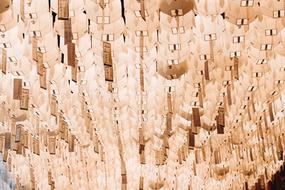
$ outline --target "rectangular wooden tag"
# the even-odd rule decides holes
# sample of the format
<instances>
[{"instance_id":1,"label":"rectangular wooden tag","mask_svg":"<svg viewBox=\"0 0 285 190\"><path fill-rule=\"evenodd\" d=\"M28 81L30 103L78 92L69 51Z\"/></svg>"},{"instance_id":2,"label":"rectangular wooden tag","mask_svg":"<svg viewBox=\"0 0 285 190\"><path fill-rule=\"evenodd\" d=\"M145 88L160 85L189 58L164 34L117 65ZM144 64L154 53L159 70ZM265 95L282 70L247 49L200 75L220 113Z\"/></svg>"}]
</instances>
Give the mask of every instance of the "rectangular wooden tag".
<instances>
[{"instance_id":1,"label":"rectangular wooden tag","mask_svg":"<svg viewBox=\"0 0 285 190\"><path fill-rule=\"evenodd\" d=\"M108 66L104 66L105 70L105 80L109 82L113 82L113 67Z\"/></svg>"},{"instance_id":2,"label":"rectangular wooden tag","mask_svg":"<svg viewBox=\"0 0 285 190\"><path fill-rule=\"evenodd\" d=\"M2 73L6 74L7 72L7 50L4 48L2 48Z\"/></svg>"},{"instance_id":3,"label":"rectangular wooden tag","mask_svg":"<svg viewBox=\"0 0 285 190\"><path fill-rule=\"evenodd\" d=\"M54 155L56 151L56 137L54 136L49 136L49 144L48 145L50 154Z\"/></svg>"},{"instance_id":4,"label":"rectangular wooden tag","mask_svg":"<svg viewBox=\"0 0 285 190\"><path fill-rule=\"evenodd\" d=\"M58 0L58 19L61 20L67 20L69 17L69 0Z\"/></svg>"},{"instance_id":5,"label":"rectangular wooden tag","mask_svg":"<svg viewBox=\"0 0 285 190\"><path fill-rule=\"evenodd\" d=\"M13 99L21 100L19 99L21 99L22 89L22 79L14 79L14 83L13 94Z\"/></svg>"},{"instance_id":6,"label":"rectangular wooden tag","mask_svg":"<svg viewBox=\"0 0 285 190\"><path fill-rule=\"evenodd\" d=\"M38 46L37 48L38 44L38 39L36 37L32 37L31 39L32 49L32 57L34 61L38 61L37 56L38 52L37 54L38 49L37 51Z\"/></svg>"},{"instance_id":7,"label":"rectangular wooden tag","mask_svg":"<svg viewBox=\"0 0 285 190\"><path fill-rule=\"evenodd\" d=\"M28 110L29 102L29 89L23 88L22 90L20 104L20 109L23 110Z\"/></svg>"},{"instance_id":8,"label":"rectangular wooden tag","mask_svg":"<svg viewBox=\"0 0 285 190\"><path fill-rule=\"evenodd\" d=\"M17 125L16 126L16 133L15 140L16 144L18 142L20 142L21 138L21 131L23 126L19 124Z\"/></svg>"},{"instance_id":9,"label":"rectangular wooden tag","mask_svg":"<svg viewBox=\"0 0 285 190\"><path fill-rule=\"evenodd\" d=\"M73 43L68 43L67 45L68 61L68 65L74 67L75 67L75 44Z\"/></svg>"},{"instance_id":10,"label":"rectangular wooden tag","mask_svg":"<svg viewBox=\"0 0 285 190\"><path fill-rule=\"evenodd\" d=\"M47 85L46 76L47 75L46 72L47 69L43 66L42 69L43 67L42 71L42 75L39 76L40 80L40 86L41 88L46 90L47 89Z\"/></svg>"},{"instance_id":11,"label":"rectangular wooden tag","mask_svg":"<svg viewBox=\"0 0 285 190\"><path fill-rule=\"evenodd\" d=\"M71 43L72 43L72 26L71 19L67 19L69 20L64 20L64 43L65 45Z\"/></svg>"}]
</instances>

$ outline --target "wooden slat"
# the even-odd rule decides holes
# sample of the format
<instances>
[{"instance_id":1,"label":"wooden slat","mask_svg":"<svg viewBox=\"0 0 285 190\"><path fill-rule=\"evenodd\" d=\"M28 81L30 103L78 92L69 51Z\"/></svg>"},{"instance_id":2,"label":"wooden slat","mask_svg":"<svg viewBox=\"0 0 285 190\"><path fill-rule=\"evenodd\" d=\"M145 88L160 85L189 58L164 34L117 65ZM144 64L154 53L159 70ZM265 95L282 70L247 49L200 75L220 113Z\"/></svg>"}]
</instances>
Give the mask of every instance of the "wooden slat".
<instances>
[{"instance_id":1,"label":"wooden slat","mask_svg":"<svg viewBox=\"0 0 285 190\"><path fill-rule=\"evenodd\" d=\"M61 20L67 20L69 17L69 0L58 0L58 19Z\"/></svg>"},{"instance_id":2,"label":"wooden slat","mask_svg":"<svg viewBox=\"0 0 285 190\"><path fill-rule=\"evenodd\" d=\"M13 99L21 100L19 99L21 99L22 89L22 79L14 79L14 83L13 94Z\"/></svg>"}]
</instances>

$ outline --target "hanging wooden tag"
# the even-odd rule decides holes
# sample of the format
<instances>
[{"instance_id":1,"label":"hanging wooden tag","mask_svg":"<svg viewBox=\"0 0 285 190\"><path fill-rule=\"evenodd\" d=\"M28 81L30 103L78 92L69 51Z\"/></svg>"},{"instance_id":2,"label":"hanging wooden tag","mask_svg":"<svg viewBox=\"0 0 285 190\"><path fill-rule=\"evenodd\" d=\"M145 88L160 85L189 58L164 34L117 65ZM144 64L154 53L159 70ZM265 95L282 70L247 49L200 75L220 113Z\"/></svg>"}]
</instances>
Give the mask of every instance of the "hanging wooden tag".
<instances>
[{"instance_id":1,"label":"hanging wooden tag","mask_svg":"<svg viewBox=\"0 0 285 190\"><path fill-rule=\"evenodd\" d=\"M146 21L145 9L145 5L144 0L140 0L140 7L141 11L140 9L141 16L144 21Z\"/></svg>"},{"instance_id":2,"label":"hanging wooden tag","mask_svg":"<svg viewBox=\"0 0 285 190\"><path fill-rule=\"evenodd\" d=\"M75 138L75 134L74 136L73 134L69 136L69 143L68 141L69 148L69 152L74 152L74 148Z\"/></svg>"},{"instance_id":3,"label":"hanging wooden tag","mask_svg":"<svg viewBox=\"0 0 285 190\"><path fill-rule=\"evenodd\" d=\"M44 53L40 52L42 51L37 51L37 71L39 75L42 75L43 74L44 64Z\"/></svg>"},{"instance_id":4,"label":"hanging wooden tag","mask_svg":"<svg viewBox=\"0 0 285 190\"><path fill-rule=\"evenodd\" d=\"M40 155L39 144L39 140L34 137L33 140L33 153L39 155Z\"/></svg>"},{"instance_id":5,"label":"hanging wooden tag","mask_svg":"<svg viewBox=\"0 0 285 190\"><path fill-rule=\"evenodd\" d=\"M223 107L219 107L218 111L217 122L217 133L220 134L224 134L225 120L224 109Z\"/></svg>"},{"instance_id":6,"label":"hanging wooden tag","mask_svg":"<svg viewBox=\"0 0 285 190\"><path fill-rule=\"evenodd\" d=\"M0 134L0 153L3 153L3 151L5 140L5 135L4 134Z\"/></svg>"},{"instance_id":7,"label":"hanging wooden tag","mask_svg":"<svg viewBox=\"0 0 285 190\"><path fill-rule=\"evenodd\" d=\"M197 164L201 163L201 159L200 152L199 150L195 150L195 160L196 164Z\"/></svg>"},{"instance_id":8,"label":"hanging wooden tag","mask_svg":"<svg viewBox=\"0 0 285 190\"><path fill-rule=\"evenodd\" d=\"M24 147L27 148L28 148L29 142L29 135L27 131L25 131L24 134Z\"/></svg>"},{"instance_id":9,"label":"hanging wooden tag","mask_svg":"<svg viewBox=\"0 0 285 190\"><path fill-rule=\"evenodd\" d=\"M239 63L239 59L236 57L234 57L233 73L233 78L237 80L239 80L239 69L238 65Z\"/></svg>"},{"instance_id":10,"label":"hanging wooden tag","mask_svg":"<svg viewBox=\"0 0 285 190\"><path fill-rule=\"evenodd\" d=\"M106 5L104 1L105 0L99 0L99 5L103 10L106 6Z\"/></svg>"},{"instance_id":11,"label":"hanging wooden tag","mask_svg":"<svg viewBox=\"0 0 285 190\"><path fill-rule=\"evenodd\" d=\"M167 113L166 116L166 129L168 133L169 135L169 133L172 129L172 113Z\"/></svg>"},{"instance_id":12,"label":"hanging wooden tag","mask_svg":"<svg viewBox=\"0 0 285 190\"><path fill-rule=\"evenodd\" d=\"M38 48L38 39L36 37L32 37L31 39L32 47L32 57L34 61L38 61L37 55L38 53L37 54L38 50L37 52Z\"/></svg>"},{"instance_id":13,"label":"hanging wooden tag","mask_svg":"<svg viewBox=\"0 0 285 190\"><path fill-rule=\"evenodd\" d=\"M274 121L274 117L273 110L272 102L269 102L268 105L268 109L271 123L272 122Z\"/></svg>"},{"instance_id":14,"label":"hanging wooden tag","mask_svg":"<svg viewBox=\"0 0 285 190\"><path fill-rule=\"evenodd\" d=\"M46 77L47 73L47 70L43 65L42 69L43 67L42 71L42 75L39 76L40 80L40 86L41 88L46 90L47 88L47 83L46 79L47 75Z\"/></svg>"},{"instance_id":15,"label":"hanging wooden tag","mask_svg":"<svg viewBox=\"0 0 285 190\"><path fill-rule=\"evenodd\" d=\"M105 80L109 82L113 82L113 67L108 66L104 66L105 70Z\"/></svg>"},{"instance_id":16,"label":"hanging wooden tag","mask_svg":"<svg viewBox=\"0 0 285 190\"><path fill-rule=\"evenodd\" d=\"M22 90L20 104L20 109L23 110L28 110L29 100L29 89L23 88Z\"/></svg>"},{"instance_id":17,"label":"hanging wooden tag","mask_svg":"<svg viewBox=\"0 0 285 190\"><path fill-rule=\"evenodd\" d=\"M59 135L61 139L64 139L64 131L66 123L66 121L65 121L63 116L61 113L59 116Z\"/></svg>"},{"instance_id":18,"label":"hanging wooden tag","mask_svg":"<svg viewBox=\"0 0 285 190\"><path fill-rule=\"evenodd\" d=\"M20 17L23 22L25 18L25 0L20 0Z\"/></svg>"},{"instance_id":19,"label":"hanging wooden tag","mask_svg":"<svg viewBox=\"0 0 285 190\"><path fill-rule=\"evenodd\" d=\"M99 141L96 133L94 140L94 152L98 154L99 152Z\"/></svg>"},{"instance_id":20,"label":"hanging wooden tag","mask_svg":"<svg viewBox=\"0 0 285 190\"><path fill-rule=\"evenodd\" d=\"M108 66L112 66L112 56L111 43L107 42L103 42L103 61L104 65Z\"/></svg>"},{"instance_id":21,"label":"hanging wooden tag","mask_svg":"<svg viewBox=\"0 0 285 190\"><path fill-rule=\"evenodd\" d=\"M188 148L193 150L195 146L195 135L191 132L193 131L189 131L188 136Z\"/></svg>"},{"instance_id":22,"label":"hanging wooden tag","mask_svg":"<svg viewBox=\"0 0 285 190\"><path fill-rule=\"evenodd\" d=\"M203 96L202 89L199 85L198 90L198 94L199 102L199 106L203 108Z\"/></svg>"},{"instance_id":23,"label":"hanging wooden tag","mask_svg":"<svg viewBox=\"0 0 285 190\"><path fill-rule=\"evenodd\" d=\"M49 153L53 155L55 155L56 149L56 136L52 135L50 136L49 137L49 144L48 145L49 149Z\"/></svg>"},{"instance_id":24,"label":"hanging wooden tag","mask_svg":"<svg viewBox=\"0 0 285 190\"><path fill-rule=\"evenodd\" d=\"M139 190L144 190L144 177L141 176L139 182Z\"/></svg>"},{"instance_id":25,"label":"hanging wooden tag","mask_svg":"<svg viewBox=\"0 0 285 190\"><path fill-rule=\"evenodd\" d=\"M266 112L264 109L263 114L264 124L266 129L268 129L269 126L268 125L267 117Z\"/></svg>"},{"instance_id":26,"label":"hanging wooden tag","mask_svg":"<svg viewBox=\"0 0 285 190\"><path fill-rule=\"evenodd\" d=\"M142 67L140 69L140 83L141 91L144 92L144 71Z\"/></svg>"},{"instance_id":27,"label":"hanging wooden tag","mask_svg":"<svg viewBox=\"0 0 285 190\"><path fill-rule=\"evenodd\" d=\"M14 79L14 83L13 94L13 99L21 100L19 99L21 99L22 89L22 79Z\"/></svg>"},{"instance_id":28,"label":"hanging wooden tag","mask_svg":"<svg viewBox=\"0 0 285 190\"><path fill-rule=\"evenodd\" d=\"M53 94L51 97L51 105L50 109L51 111L51 115L57 117L58 111L58 103L56 95Z\"/></svg>"},{"instance_id":29,"label":"hanging wooden tag","mask_svg":"<svg viewBox=\"0 0 285 190\"><path fill-rule=\"evenodd\" d=\"M207 59L204 63L204 75L206 80L210 80L209 69L209 63Z\"/></svg>"},{"instance_id":30,"label":"hanging wooden tag","mask_svg":"<svg viewBox=\"0 0 285 190\"><path fill-rule=\"evenodd\" d=\"M21 141L21 136L23 125L19 124L17 124L16 127L16 131L15 142L17 143Z\"/></svg>"},{"instance_id":31,"label":"hanging wooden tag","mask_svg":"<svg viewBox=\"0 0 285 190\"><path fill-rule=\"evenodd\" d=\"M194 176L197 176L196 165L196 163L193 163L193 172Z\"/></svg>"},{"instance_id":32,"label":"hanging wooden tag","mask_svg":"<svg viewBox=\"0 0 285 190\"><path fill-rule=\"evenodd\" d=\"M65 45L71 43L72 43L72 24L71 19L67 19L69 20L64 20L64 43Z\"/></svg>"},{"instance_id":33,"label":"hanging wooden tag","mask_svg":"<svg viewBox=\"0 0 285 190\"><path fill-rule=\"evenodd\" d=\"M140 164L145 164L145 151L143 148L140 152Z\"/></svg>"},{"instance_id":34,"label":"hanging wooden tag","mask_svg":"<svg viewBox=\"0 0 285 190\"><path fill-rule=\"evenodd\" d=\"M73 67L71 67L71 72L72 80L73 82L77 82L77 78L78 66L78 61L76 58L75 62L75 66Z\"/></svg>"},{"instance_id":35,"label":"hanging wooden tag","mask_svg":"<svg viewBox=\"0 0 285 190\"><path fill-rule=\"evenodd\" d=\"M69 17L69 0L58 0L58 19L61 20L67 20Z\"/></svg>"},{"instance_id":36,"label":"hanging wooden tag","mask_svg":"<svg viewBox=\"0 0 285 190\"><path fill-rule=\"evenodd\" d=\"M7 72L7 50L4 48L2 48L2 73L6 74Z\"/></svg>"},{"instance_id":37,"label":"hanging wooden tag","mask_svg":"<svg viewBox=\"0 0 285 190\"><path fill-rule=\"evenodd\" d=\"M51 185L52 185L53 182L52 175L51 171L48 171L48 184Z\"/></svg>"},{"instance_id":38,"label":"hanging wooden tag","mask_svg":"<svg viewBox=\"0 0 285 190\"><path fill-rule=\"evenodd\" d=\"M200 118L199 108L195 107L193 107L192 110L193 126L196 127L201 127L201 123Z\"/></svg>"},{"instance_id":39,"label":"hanging wooden tag","mask_svg":"<svg viewBox=\"0 0 285 190\"><path fill-rule=\"evenodd\" d=\"M68 61L68 65L74 67L75 67L75 44L73 43L68 43L67 45Z\"/></svg>"},{"instance_id":40,"label":"hanging wooden tag","mask_svg":"<svg viewBox=\"0 0 285 190\"><path fill-rule=\"evenodd\" d=\"M23 153L23 145L21 143L17 143L16 145L17 147L16 154L18 154L22 155Z\"/></svg>"},{"instance_id":41,"label":"hanging wooden tag","mask_svg":"<svg viewBox=\"0 0 285 190\"><path fill-rule=\"evenodd\" d=\"M225 121L224 108L223 107L219 107L218 110L218 125L220 125L224 127L225 125Z\"/></svg>"},{"instance_id":42,"label":"hanging wooden tag","mask_svg":"<svg viewBox=\"0 0 285 190\"><path fill-rule=\"evenodd\" d=\"M69 140L69 134L70 136L69 131L68 125L66 125L64 129L64 139L67 144Z\"/></svg>"},{"instance_id":43,"label":"hanging wooden tag","mask_svg":"<svg viewBox=\"0 0 285 190\"><path fill-rule=\"evenodd\" d=\"M231 86L229 83L226 87L227 91L227 96L228 104L231 105L232 105L232 97L231 90Z\"/></svg>"},{"instance_id":44,"label":"hanging wooden tag","mask_svg":"<svg viewBox=\"0 0 285 190\"><path fill-rule=\"evenodd\" d=\"M178 149L178 163L181 164L182 164L182 159L183 161L182 156L182 149Z\"/></svg>"},{"instance_id":45,"label":"hanging wooden tag","mask_svg":"<svg viewBox=\"0 0 285 190\"><path fill-rule=\"evenodd\" d=\"M171 93L167 93L167 102L168 112L173 113L172 97Z\"/></svg>"},{"instance_id":46,"label":"hanging wooden tag","mask_svg":"<svg viewBox=\"0 0 285 190\"><path fill-rule=\"evenodd\" d=\"M214 153L214 163L216 164L220 164L221 163L221 159L220 152L219 150L215 150Z\"/></svg>"}]
</instances>

